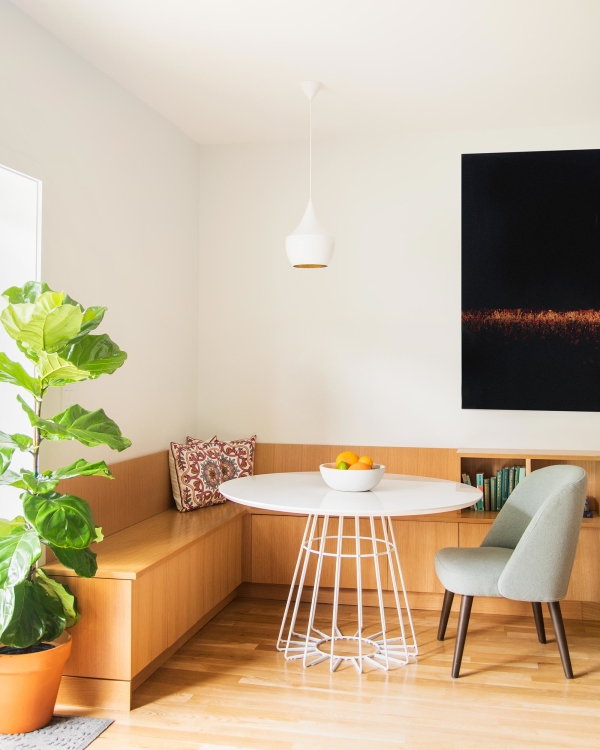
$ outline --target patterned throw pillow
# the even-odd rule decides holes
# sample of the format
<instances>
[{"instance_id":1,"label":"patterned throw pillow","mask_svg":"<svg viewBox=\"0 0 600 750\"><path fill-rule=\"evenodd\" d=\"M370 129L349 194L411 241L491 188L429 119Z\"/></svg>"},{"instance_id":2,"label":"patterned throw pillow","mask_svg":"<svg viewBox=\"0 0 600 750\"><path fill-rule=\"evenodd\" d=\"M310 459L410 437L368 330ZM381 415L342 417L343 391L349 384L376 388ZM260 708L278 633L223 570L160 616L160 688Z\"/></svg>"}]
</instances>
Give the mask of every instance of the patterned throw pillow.
<instances>
[{"instance_id":1,"label":"patterned throw pillow","mask_svg":"<svg viewBox=\"0 0 600 750\"><path fill-rule=\"evenodd\" d=\"M250 438L230 441L224 441L220 440L215 436L211 442L220 447L220 466L222 482L241 477L249 476L253 475L254 458L256 435ZM188 445L199 445L203 442L188 436Z\"/></svg>"},{"instance_id":2,"label":"patterned throw pillow","mask_svg":"<svg viewBox=\"0 0 600 750\"><path fill-rule=\"evenodd\" d=\"M183 445L171 443L169 455L173 493L178 510L182 512L191 511L201 507L222 503L226 500L218 491L218 487L222 483L221 464L221 445L213 440L208 442L197 441L193 444Z\"/></svg>"}]
</instances>

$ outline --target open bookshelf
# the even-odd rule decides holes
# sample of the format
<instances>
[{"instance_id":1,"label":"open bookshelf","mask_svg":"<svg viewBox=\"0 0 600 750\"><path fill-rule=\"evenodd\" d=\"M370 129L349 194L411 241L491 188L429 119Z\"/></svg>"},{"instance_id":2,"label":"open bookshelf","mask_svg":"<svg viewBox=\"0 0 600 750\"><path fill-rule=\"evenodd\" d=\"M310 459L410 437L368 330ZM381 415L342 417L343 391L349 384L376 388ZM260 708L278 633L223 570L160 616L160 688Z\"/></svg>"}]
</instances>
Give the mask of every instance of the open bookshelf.
<instances>
[{"instance_id":1,"label":"open bookshelf","mask_svg":"<svg viewBox=\"0 0 600 750\"><path fill-rule=\"evenodd\" d=\"M525 467L528 474L537 469L556 464L570 464L580 466L588 473L588 500L595 517L583 520L584 525L600 526L598 495L600 488L600 451L558 451L552 450L536 451L528 449L521 450L509 449L470 449L462 448L457 451L460 461L460 474L468 473L473 483L477 473L483 473L485 477L495 476L497 471L506 467L518 466ZM461 514L461 520L473 522L488 523L497 516L497 512L463 510Z\"/></svg>"}]
</instances>

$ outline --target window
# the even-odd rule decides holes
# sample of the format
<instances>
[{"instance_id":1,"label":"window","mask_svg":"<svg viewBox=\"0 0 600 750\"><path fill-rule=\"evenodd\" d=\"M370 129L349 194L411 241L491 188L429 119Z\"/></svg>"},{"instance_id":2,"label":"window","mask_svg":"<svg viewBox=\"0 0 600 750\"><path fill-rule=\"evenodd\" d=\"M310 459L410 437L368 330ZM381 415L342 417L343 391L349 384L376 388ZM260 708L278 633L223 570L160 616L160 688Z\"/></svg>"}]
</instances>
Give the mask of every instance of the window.
<instances>
[{"instance_id":1,"label":"window","mask_svg":"<svg viewBox=\"0 0 600 750\"><path fill-rule=\"evenodd\" d=\"M0 293L10 286L20 285L29 280L38 280L40 276L41 183L37 180L0 165ZM29 422L16 399L18 391L14 386L0 382L0 430L9 433L21 432L30 434ZM0 486L0 518L11 518L21 513L20 491L13 488ZM31 364L18 351L13 341L0 325L0 352L6 352L10 359L19 361L31 372ZM30 454L14 454L13 468L30 465ZM6 304L2 297L0 308Z\"/></svg>"}]
</instances>

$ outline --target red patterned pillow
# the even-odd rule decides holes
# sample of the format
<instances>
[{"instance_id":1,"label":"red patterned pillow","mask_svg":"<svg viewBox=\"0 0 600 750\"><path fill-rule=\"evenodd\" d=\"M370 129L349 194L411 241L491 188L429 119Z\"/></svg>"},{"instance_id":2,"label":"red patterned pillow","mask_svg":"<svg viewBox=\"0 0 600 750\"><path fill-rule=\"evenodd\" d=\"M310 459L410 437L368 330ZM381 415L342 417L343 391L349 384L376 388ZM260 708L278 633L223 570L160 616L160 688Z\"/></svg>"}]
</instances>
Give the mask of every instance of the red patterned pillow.
<instances>
[{"instance_id":1,"label":"red patterned pillow","mask_svg":"<svg viewBox=\"0 0 600 750\"><path fill-rule=\"evenodd\" d=\"M221 466L220 462L221 454L221 444L213 441L207 442L197 441L192 445L180 445L176 443L171 443L171 449L169 453L173 494L178 509L182 512L191 511L201 507L222 503L226 500L217 490L222 481Z\"/></svg>"},{"instance_id":2,"label":"red patterned pillow","mask_svg":"<svg viewBox=\"0 0 600 750\"><path fill-rule=\"evenodd\" d=\"M214 436L212 443L220 446L220 467L223 482L236 478L253 475L254 458L256 435L250 438L230 441L223 441ZM188 437L188 445L197 445L202 443L193 437Z\"/></svg>"}]
</instances>

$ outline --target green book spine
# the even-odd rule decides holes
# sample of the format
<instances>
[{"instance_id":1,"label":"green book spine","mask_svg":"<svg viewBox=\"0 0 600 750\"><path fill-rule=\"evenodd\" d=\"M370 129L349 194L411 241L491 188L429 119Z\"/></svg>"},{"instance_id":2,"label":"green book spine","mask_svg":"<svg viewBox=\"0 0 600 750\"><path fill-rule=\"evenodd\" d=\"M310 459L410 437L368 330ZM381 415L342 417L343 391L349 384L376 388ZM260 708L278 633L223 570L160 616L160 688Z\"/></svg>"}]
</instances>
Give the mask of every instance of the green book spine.
<instances>
[{"instance_id":1,"label":"green book spine","mask_svg":"<svg viewBox=\"0 0 600 750\"><path fill-rule=\"evenodd\" d=\"M480 500L476 503L476 510L480 511L484 511L484 500L483 496L484 488L484 477L483 473L476 473L476 485L478 489L482 492L482 496Z\"/></svg>"},{"instance_id":2,"label":"green book spine","mask_svg":"<svg viewBox=\"0 0 600 750\"><path fill-rule=\"evenodd\" d=\"M509 488L508 492L509 496L513 491L515 486L515 467L511 467L510 469L509 467Z\"/></svg>"},{"instance_id":3,"label":"green book spine","mask_svg":"<svg viewBox=\"0 0 600 750\"><path fill-rule=\"evenodd\" d=\"M515 467L515 480L514 478L515 487L517 486L520 480L520 467Z\"/></svg>"},{"instance_id":4,"label":"green book spine","mask_svg":"<svg viewBox=\"0 0 600 750\"><path fill-rule=\"evenodd\" d=\"M488 512L491 508L491 484L489 478L484 478L484 495L483 499L484 503L484 510Z\"/></svg>"},{"instance_id":5,"label":"green book spine","mask_svg":"<svg viewBox=\"0 0 600 750\"><path fill-rule=\"evenodd\" d=\"M509 471L508 467L502 468L502 503L503 507L508 498L509 492L508 493L509 487Z\"/></svg>"},{"instance_id":6,"label":"green book spine","mask_svg":"<svg viewBox=\"0 0 600 750\"><path fill-rule=\"evenodd\" d=\"M519 482L521 482L525 479L526 475L526 468L524 467L519 467Z\"/></svg>"},{"instance_id":7,"label":"green book spine","mask_svg":"<svg viewBox=\"0 0 600 750\"><path fill-rule=\"evenodd\" d=\"M496 477L492 477L490 483L490 511L497 511L496 500L496 490L497 482Z\"/></svg>"},{"instance_id":8,"label":"green book spine","mask_svg":"<svg viewBox=\"0 0 600 750\"><path fill-rule=\"evenodd\" d=\"M497 511L501 510L502 506L502 494L503 474L502 470L498 470L496 478L496 499Z\"/></svg>"}]
</instances>

